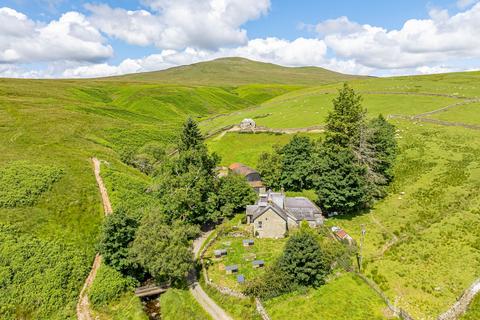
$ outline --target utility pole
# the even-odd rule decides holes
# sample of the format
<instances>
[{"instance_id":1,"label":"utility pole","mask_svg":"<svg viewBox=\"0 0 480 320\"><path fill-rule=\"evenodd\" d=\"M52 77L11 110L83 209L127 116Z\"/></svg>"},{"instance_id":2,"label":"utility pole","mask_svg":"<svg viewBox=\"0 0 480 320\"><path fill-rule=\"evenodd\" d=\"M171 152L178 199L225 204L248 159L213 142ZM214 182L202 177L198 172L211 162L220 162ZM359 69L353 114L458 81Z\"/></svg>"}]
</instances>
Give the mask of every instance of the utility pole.
<instances>
[{"instance_id":1,"label":"utility pole","mask_svg":"<svg viewBox=\"0 0 480 320\"><path fill-rule=\"evenodd\" d=\"M362 270L363 252L363 245L365 237L366 231L365 223L361 225L362 229L361 232L362 236L361 236L359 253L358 264L359 272L363 271Z\"/></svg>"}]
</instances>

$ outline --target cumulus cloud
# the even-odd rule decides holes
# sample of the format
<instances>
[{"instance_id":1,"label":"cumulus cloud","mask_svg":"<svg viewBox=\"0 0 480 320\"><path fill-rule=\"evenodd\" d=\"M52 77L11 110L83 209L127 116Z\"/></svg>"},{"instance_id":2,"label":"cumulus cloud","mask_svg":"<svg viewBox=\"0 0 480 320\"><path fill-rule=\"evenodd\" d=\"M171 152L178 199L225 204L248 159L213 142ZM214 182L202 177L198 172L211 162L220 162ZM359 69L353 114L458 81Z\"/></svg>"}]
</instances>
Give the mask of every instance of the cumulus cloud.
<instances>
[{"instance_id":1,"label":"cumulus cloud","mask_svg":"<svg viewBox=\"0 0 480 320\"><path fill-rule=\"evenodd\" d=\"M325 44L336 54L337 58L352 59L358 63L374 69L391 69L414 68L434 63L438 64L451 59L467 59L480 58L480 38L478 34L480 27L480 2L467 11L451 16L444 10L431 10L429 19L419 20L415 19L407 20L400 30L387 30L383 28L369 25L358 25L344 17L324 23L319 23L319 28L323 33L330 31L324 37Z\"/></svg>"},{"instance_id":2,"label":"cumulus cloud","mask_svg":"<svg viewBox=\"0 0 480 320\"><path fill-rule=\"evenodd\" d=\"M32 21L26 15L9 8L0 8L0 50L0 63L17 63L66 60L94 62L104 60L112 56L113 50L111 46L107 44L99 31L90 24L82 14L75 12L68 12L62 15L58 20L54 20L47 24L43 24Z\"/></svg>"},{"instance_id":3,"label":"cumulus cloud","mask_svg":"<svg viewBox=\"0 0 480 320\"><path fill-rule=\"evenodd\" d=\"M106 5L95 5L89 4L85 6L92 14L90 18L91 22L103 32L131 44L140 45L154 45L163 49L182 49L188 47L213 50L222 47L241 45L247 42L247 31L240 27L248 21L259 17L268 12L270 5L270 0L209 0L205 1L187 0L144 0L145 5L149 6L153 13L145 10L130 11L120 8L112 8Z\"/></svg>"}]
</instances>

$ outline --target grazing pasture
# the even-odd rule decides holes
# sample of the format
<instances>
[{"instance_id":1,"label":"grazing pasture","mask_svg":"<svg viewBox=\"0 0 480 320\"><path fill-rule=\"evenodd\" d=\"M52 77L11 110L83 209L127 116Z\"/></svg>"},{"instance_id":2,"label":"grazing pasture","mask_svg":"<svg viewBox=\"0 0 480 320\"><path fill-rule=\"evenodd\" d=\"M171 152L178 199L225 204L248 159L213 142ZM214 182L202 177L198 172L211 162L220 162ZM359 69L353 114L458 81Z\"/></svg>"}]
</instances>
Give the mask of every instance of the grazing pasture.
<instances>
[{"instance_id":1,"label":"grazing pasture","mask_svg":"<svg viewBox=\"0 0 480 320\"><path fill-rule=\"evenodd\" d=\"M453 108L430 116L428 117L431 118L451 122L456 122L475 125L480 125L480 103L472 103Z\"/></svg>"},{"instance_id":2,"label":"grazing pasture","mask_svg":"<svg viewBox=\"0 0 480 320\"><path fill-rule=\"evenodd\" d=\"M261 153L271 151L274 145L283 145L289 142L293 135L289 134L259 133L254 134L248 133L239 133L229 132L220 137L218 136L207 141L207 146L211 152L216 152L221 158L221 165L228 166L235 162L239 162L249 166L255 167ZM303 133L299 135L305 135L310 137L313 139L320 137L320 134L309 134Z\"/></svg>"},{"instance_id":3,"label":"grazing pasture","mask_svg":"<svg viewBox=\"0 0 480 320\"><path fill-rule=\"evenodd\" d=\"M332 318L345 320L382 319L390 318L391 314L382 300L359 278L352 274L344 273L340 273L331 279L322 287L315 289L307 289L303 292L295 292L265 301L264 305L272 319L279 320L326 319Z\"/></svg>"}]
</instances>

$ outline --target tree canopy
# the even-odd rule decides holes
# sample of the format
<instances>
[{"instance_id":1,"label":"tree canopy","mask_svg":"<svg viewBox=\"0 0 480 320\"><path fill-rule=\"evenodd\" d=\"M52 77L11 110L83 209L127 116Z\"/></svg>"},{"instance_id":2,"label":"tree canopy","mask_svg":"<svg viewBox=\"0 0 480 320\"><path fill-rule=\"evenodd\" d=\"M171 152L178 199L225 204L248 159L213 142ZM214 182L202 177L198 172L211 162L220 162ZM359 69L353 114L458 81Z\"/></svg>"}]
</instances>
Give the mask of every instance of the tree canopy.
<instances>
[{"instance_id":1,"label":"tree canopy","mask_svg":"<svg viewBox=\"0 0 480 320\"><path fill-rule=\"evenodd\" d=\"M157 283L168 283L175 286L181 286L184 282L188 273L193 267L193 254L191 248L192 239L196 237L199 233L199 227L177 220L170 221L166 219L163 213L152 211L144 217L138 230L130 253L133 259L139 263L149 274L153 276Z\"/></svg>"},{"instance_id":2,"label":"tree canopy","mask_svg":"<svg viewBox=\"0 0 480 320\"><path fill-rule=\"evenodd\" d=\"M314 230L310 229L307 225L302 225L299 230L290 237L287 242L283 253L278 262L279 269L289 277L294 284L301 286L319 286L323 284L330 269L330 264L327 256L323 254L322 250Z\"/></svg>"}]
</instances>

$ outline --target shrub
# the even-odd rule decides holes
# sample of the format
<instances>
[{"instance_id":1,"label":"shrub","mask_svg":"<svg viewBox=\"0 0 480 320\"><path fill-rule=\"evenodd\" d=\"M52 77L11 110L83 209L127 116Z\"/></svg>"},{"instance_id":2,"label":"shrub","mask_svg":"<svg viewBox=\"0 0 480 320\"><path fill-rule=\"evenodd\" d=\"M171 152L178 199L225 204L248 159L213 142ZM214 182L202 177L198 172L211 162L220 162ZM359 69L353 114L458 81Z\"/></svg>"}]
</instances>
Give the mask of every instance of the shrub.
<instances>
[{"instance_id":1,"label":"shrub","mask_svg":"<svg viewBox=\"0 0 480 320\"><path fill-rule=\"evenodd\" d=\"M117 299L127 290L132 290L139 284L134 278L128 277L124 277L121 273L110 267L104 264L102 264L97 272L97 274L93 283L88 292L88 296L90 301L95 308L98 308L104 306Z\"/></svg>"},{"instance_id":2,"label":"shrub","mask_svg":"<svg viewBox=\"0 0 480 320\"><path fill-rule=\"evenodd\" d=\"M19 161L11 163L0 169L0 207L10 208L24 206L30 206L34 204L42 193L50 189L54 182L60 179L63 171L55 167L33 164L23 161Z\"/></svg>"},{"instance_id":3,"label":"shrub","mask_svg":"<svg viewBox=\"0 0 480 320\"><path fill-rule=\"evenodd\" d=\"M8 320L12 319L69 319L74 317L74 309L81 286L90 269L88 257L80 250L74 246L62 244L56 241L48 241L37 238L30 234L25 234L9 226L0 224L0 318Z\"/></svg>"}]
</instances>

